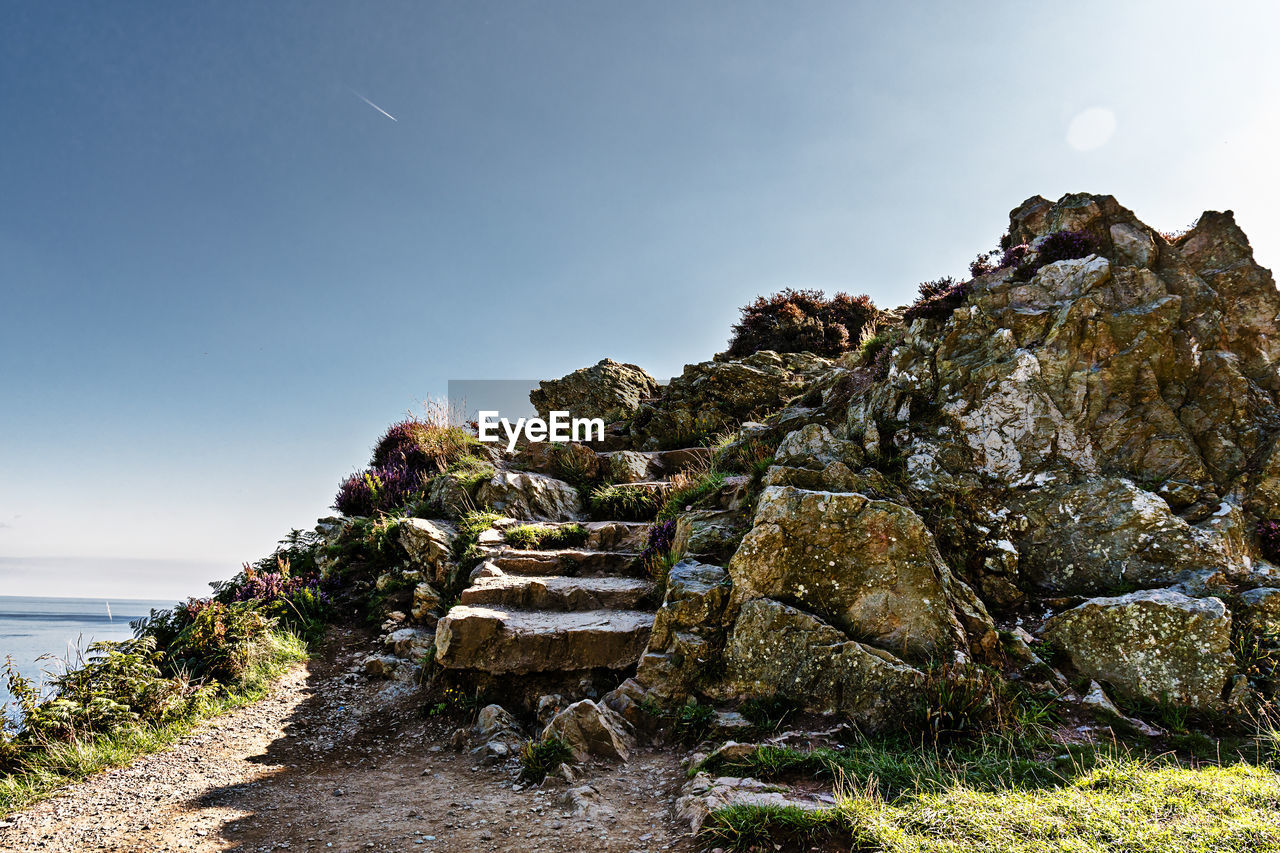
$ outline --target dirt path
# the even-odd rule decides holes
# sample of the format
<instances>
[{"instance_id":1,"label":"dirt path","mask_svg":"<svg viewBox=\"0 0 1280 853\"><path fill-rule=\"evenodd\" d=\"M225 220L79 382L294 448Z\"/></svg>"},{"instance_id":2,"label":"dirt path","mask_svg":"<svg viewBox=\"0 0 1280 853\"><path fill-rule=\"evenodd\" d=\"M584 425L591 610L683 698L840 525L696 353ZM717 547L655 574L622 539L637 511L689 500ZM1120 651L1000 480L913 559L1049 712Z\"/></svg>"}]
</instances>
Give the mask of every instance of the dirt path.
<instances>
[{"instance_id":1,"label":"dirt path","mask_svg":"<svg viewBox=\"0 0 1280 853\"><path fill-rule=\"evenodd\" d=\"M288 676L263 701L205 724L168 751L141 758L129 767L105 772L0 823L0 851L263 851L267 850L400 851L689 851L695 849L671 816L671 802L684 776L671 752L641 752L624 766L588 766L575 786L589 784L600 793L595 806L573 808L565 781L550 780L539 788L518 789L511 767L479 767L468 753L449 749L450 724L422 716L414 689L395 683L372 683L350 673L364 654L356 636L338 633L312 663Z\"/></svg>"}]
</instances>

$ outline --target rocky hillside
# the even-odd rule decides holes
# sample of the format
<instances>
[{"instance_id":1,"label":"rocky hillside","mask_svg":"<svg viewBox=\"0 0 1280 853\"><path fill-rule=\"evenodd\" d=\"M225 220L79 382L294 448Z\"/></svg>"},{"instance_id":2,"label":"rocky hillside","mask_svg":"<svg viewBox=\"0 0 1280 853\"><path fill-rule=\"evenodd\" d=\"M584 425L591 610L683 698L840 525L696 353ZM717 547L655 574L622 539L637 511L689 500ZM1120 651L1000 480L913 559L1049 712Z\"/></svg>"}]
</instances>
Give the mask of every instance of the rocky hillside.
<instances>
[{"instance_id":1,"label":"rocky hillside","mask_svg":"<svg viewBox=\"0 0 1280 853\"><path fill-rule=\"evenodd\" d=\"M966 728L1014 693L1044 697L1071 720L1099 719L1141 736L1159 737L1171 708L1212 728L1255 717L1271 706L1280 656L1280 397L1280 294L1229 213L1206 213L1190 231L1174 236L1152 230L1109 196L1069 195L1055 202L1033 197L1014 210L1001 249L975 263L971 280L931 283L915 305L883 313L864 302L863 342L834 357L766 350L694 364L664 387L638 367L606 360L540 387L534 404L612 420L601 443L557 446L527 443L512 453L474 445L423 482L419 503L387 521L342 517L321 523L325 571L343 572L353 537L379 528L388 554L371 583L387 650L364 664L375 677L425 680L438 697L466 695L487 706L471 736L478 752L500 761L523 742L565 744L566 755L618 758L665 727L730 735L753 730L741 711L784 707L820 729L831 717L864 731Z\"/></svg>"}]
</instances>

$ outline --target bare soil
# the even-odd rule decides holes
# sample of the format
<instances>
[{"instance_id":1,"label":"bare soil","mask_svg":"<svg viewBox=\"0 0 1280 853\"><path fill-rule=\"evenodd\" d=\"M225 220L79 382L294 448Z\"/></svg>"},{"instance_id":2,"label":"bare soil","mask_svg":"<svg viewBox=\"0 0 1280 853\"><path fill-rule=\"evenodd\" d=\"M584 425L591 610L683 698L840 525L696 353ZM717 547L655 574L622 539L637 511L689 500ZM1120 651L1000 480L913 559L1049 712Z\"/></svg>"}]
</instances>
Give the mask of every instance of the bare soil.
<instances>
[{"instance_id":1,"label":"bare soil","mask_svg":"<svg viewBox=\"0 0 1280 853\"><path fill-rule=\"evenodd\" d=\"M684 775L677 755L669 751L642 751L625 764L578 767L580 779L571 784L554 777L536 788L519 785L514 764L482 767L468 751L455 752L449 744L456 722L423 716L419 690L408 684L369 681L352 673L370 645L358 632L335 630L313 660L288 675L261 701L206 723L168 750L139 758L131 765L97 775L0 822L0 850L27 851L416 851L682 851L697 849L670 811Z\"/></svg>"}]
</instances>

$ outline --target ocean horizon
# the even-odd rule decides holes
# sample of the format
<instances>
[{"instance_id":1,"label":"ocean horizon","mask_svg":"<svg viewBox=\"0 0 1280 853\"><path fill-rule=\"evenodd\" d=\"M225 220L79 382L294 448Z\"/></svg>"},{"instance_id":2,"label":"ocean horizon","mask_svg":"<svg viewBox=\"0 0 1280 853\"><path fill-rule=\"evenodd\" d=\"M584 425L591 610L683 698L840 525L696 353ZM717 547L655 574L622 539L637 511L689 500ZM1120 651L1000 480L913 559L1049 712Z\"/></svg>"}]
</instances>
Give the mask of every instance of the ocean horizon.
<instances>
[{"instance_id":1,"label":"ocean horizon","mask_svg":"<svg viewBox=\"0 0 1280 853\"><path fill-rule=\"evenodd\" d=\"M130 639L133 635L129 622L148 615L152 609L174 607L175 600L0 595L0 662L8 658L21 674L43 684L53 674L63 672L68 661L75 663L92 642ZM0 678L0 706L5 706L5 717L17 718L5 680Z\"/></svg>"}]
</instances>

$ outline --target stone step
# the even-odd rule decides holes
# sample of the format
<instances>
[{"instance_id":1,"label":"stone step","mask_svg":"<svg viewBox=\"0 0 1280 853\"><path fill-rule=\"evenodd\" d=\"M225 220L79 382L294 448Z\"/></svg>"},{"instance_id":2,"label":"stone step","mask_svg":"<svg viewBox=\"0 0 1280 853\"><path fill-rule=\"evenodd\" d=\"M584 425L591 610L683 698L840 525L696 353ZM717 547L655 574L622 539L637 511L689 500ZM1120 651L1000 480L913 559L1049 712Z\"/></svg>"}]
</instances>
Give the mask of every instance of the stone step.
<instances>
[{"instance_id":1,"label":"stone step","mask_svg":"<svg viewBox=\"0 0 1280 853\"><path fill-rule=\"evenodd\" d=\"M600 668L621 669L634 665L646 646L654 617L652 613L628 610L601 610L566 612L506 610L502 608L456 605L440 620L436 635L436 661L446 668L481 670L489 673L520 674L539 672L566 672Z\"/></svg>"},{"instance_id":2,"label":"stone step","mask_svg":"<svg viewBox=\"0 0 1280 853\"><path fill-rule=\"evenodd\" d=\"M570 549L535 551L514 549L500 546L491 548L480 548L487 560L505 573L511 574L545 576L558 575L573 577L600 576L641 576L644 571L638 552L598 551Z\"/></svg>"},{"instance_id":3,"label":"stone step","mask_svg":"<svg viewBox=\"0 0 1280 853\"><path fill-rule=\"evenodd\" d=\"M597 521L580 523L587 530L587 538L583 550L620 551L640 551L645 547L650 526L648 522ZM482 546L501 547L505 542L502 530L531 523L513 519L499 519L493 528L483 531L477 543ZM571 526L578 522L549 522L545 523L532 523L540 527L557 528Z\"/></svg>"},{"instance_id":4,"label":"stone step","mask_svg":"<svg viewBox=\"0 0 1280 853\"><path fill-rule=\"evenodd\" d=\"M579 578L559 576L541 577L505 574L477 577L473 585L463 592L460 600L463 605L535 610L575 611L610 609L626 610L640 607L654 593L654 583L638 578L614 577Z\"/></svg>"}]
</instances>

